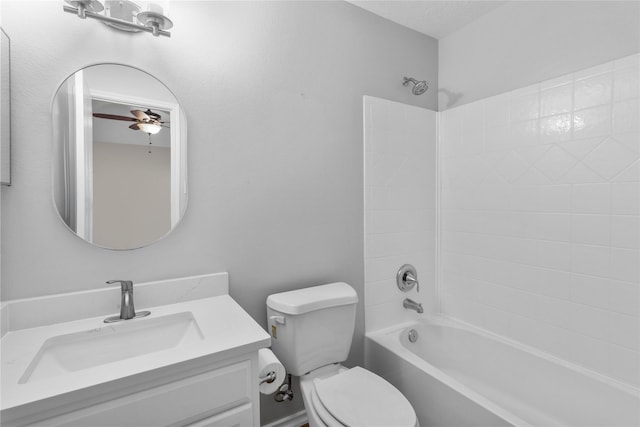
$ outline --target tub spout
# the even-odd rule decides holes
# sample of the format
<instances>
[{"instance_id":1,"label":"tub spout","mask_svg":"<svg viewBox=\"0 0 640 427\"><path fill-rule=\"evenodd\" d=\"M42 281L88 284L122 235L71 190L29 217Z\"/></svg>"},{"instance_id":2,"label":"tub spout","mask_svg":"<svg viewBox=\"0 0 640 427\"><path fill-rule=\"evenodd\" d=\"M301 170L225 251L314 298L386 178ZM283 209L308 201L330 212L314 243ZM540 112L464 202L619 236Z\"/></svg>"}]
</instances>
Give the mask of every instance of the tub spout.
<instances>
[{"instance_id":1,"label":"tub spout","mask_svg":"<svg viewBox=\"0 0 640 427\"><path fill-rule=\"evenodd\" d=\"M415 310L416 312L420 314L424 312L422 305L422 304L408 298L406 298L403 302L403 307L407 309Z\"/></svg>"}]
</instances>

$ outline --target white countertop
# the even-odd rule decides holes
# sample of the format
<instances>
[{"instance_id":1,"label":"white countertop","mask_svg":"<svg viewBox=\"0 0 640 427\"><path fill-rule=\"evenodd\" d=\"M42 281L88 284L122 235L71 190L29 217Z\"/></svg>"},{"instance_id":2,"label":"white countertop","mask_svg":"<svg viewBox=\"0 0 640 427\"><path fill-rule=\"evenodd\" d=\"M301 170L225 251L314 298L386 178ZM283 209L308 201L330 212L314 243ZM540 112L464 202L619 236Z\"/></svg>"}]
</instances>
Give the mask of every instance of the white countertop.
<instances>
[{"instance_id":1,"label":"white countertop","mask_svg":"<svg viewBox=\"0 0 640 427\"><path fill-rule=\"evenodd\" d=\"M118 325L129 322L143 322L176 313L191 312L200 330L203 338L179 346L117 361L45 378L35 378L20 385L20 380L48 338L85 331L100 331L113 325L104 323L105 315L89 318L9 331L5 333L0 342L1 352L1 378L0 409L5 410L63 394L77 391L108 382L160 368L200 358L224 359L270 346L270 336L227 294L152 307L136 307L137 311L150 310L151 316L119 322Z\"/></svg>"}]
</instances>

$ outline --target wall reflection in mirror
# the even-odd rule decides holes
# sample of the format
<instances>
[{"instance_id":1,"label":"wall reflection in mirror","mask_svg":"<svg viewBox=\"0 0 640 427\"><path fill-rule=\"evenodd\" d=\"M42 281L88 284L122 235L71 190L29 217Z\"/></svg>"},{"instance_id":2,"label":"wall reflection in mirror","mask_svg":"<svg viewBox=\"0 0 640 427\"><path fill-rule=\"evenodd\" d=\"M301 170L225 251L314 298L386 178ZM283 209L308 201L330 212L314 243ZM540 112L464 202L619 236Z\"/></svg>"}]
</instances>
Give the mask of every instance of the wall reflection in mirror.
<instances>
[{"instance_id":1,"label":"wall reflection in mirror","mask_svg":"<svg viewBox=\"0 0 640 427\"><path fill-rule=\"evenodd\" d=\"M112 249L132 249L148 245L167 234L177 225L184 213L187 199L186 170L186 118L176 98L164 84L149 74L135 68L116 64L100 64L81 69L65 80L56 92L52 106L54 136L53 195L57 210L64 223L77 235L89 243Z\"/></svg>"}]
</instances>

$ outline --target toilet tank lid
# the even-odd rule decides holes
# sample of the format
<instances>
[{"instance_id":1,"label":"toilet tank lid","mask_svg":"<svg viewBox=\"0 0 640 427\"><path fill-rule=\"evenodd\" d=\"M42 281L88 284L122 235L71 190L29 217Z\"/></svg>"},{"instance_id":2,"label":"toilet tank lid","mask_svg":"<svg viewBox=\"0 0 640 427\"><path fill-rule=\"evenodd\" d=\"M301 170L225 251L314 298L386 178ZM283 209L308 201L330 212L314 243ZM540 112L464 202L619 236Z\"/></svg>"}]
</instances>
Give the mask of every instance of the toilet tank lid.
<instances>
[{"instance_id":1,"label":"toilet tank lid","mask_svg":"<svg viewBox=\"0 0 640 427\"><path fill-rule=\"evenodd\" d=\"M358 298L354 289L346 283L342 282L328 284L269 295L267 299L267 306L272 309L282 313L295 315L309 312L325 308L358 303Z\"/></svg>"}]
</instances>

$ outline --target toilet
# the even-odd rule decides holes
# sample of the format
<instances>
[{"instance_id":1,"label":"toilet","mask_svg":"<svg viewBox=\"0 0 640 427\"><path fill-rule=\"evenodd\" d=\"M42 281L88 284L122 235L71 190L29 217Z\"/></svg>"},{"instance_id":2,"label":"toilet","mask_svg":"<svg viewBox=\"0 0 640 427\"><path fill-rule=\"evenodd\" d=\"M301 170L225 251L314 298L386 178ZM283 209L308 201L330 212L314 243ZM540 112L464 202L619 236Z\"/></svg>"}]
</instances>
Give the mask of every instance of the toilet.
<instances>
[{"instance_id":1,"label":"toilet","mask_svg":"<svg viewBox=\"0 0 640 427\"><path fill-rule=\"evenodd\" d=\"M361 367L347 368L339 364L347 359L354 333L357 298L355 290L345 282L323 285L270 295L267 299L268 330L272 338L272 350L284 365L288 373L299 377L303 400L310 427L331 426L376 426L417 427L418 423L414 409L398 389L379 376Z\"/></svg>"}]
</instances>

